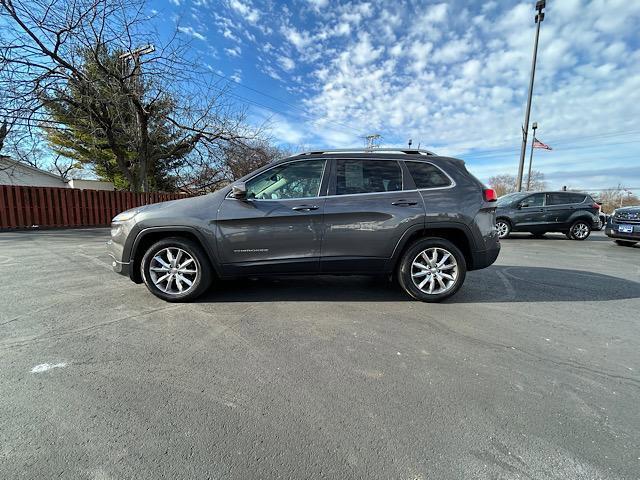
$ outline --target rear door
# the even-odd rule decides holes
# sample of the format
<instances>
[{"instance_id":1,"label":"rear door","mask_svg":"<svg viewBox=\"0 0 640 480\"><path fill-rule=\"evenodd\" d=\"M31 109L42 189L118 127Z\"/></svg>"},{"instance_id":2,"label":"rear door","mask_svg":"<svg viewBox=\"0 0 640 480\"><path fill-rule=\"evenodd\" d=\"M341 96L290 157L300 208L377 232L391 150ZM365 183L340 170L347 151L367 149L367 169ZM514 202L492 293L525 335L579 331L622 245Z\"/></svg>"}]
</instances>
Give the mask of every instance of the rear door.
<instances>
[{"instance_id":1,"label":"rear door","mask_svg":"<svg viewBox=\"0 0 640 480\"><path fill-rule=\"evenodd\" d=\"M570 218L575 211L580 208L580 204L584 202L586 195L577 193L565 192L553 192L546 194L546 203L545 212L546 220L551 228L562 230L569 227Z\"/></svg>"},{"instance_id":2,"label":"rear door","mask_svg":"<svg viewBox=\"0 0 640 480\"><path fill-rule=\"evenodd\" d=\"M514 225L515 229L523 230L527 231L532 230L540 230L544 229L546 220L545 217L545 193L536 193L523 198L519 203L513 214Z\"/></svg>"},{"instance_id":3,"label":"rear door","mask_svg":"<svg viewBox=\"0 0 640 480\"><path fill-rule=\"evenodd\" d=\"M411 183L402 175L408 175L398 161L380 159L333 159L331 180L324 210L324 229L321 260L321 271L329 273L350 272L379 272L385 265L387 259L391 257L396 244L406 229L415 224L424 224L424 206L419 192L414 188L403 190L403 184Z\"/></svg>"},{"instance_id":4,"label":"rear door","mask_svg":"<svg viewBox=\"0 0 640 480\"><path fill-rule=\"evenodd\" d=\"M220 206L216 222L218 242L225 274L239 275L257 273L312 273L318 271L322 234L322 221L325 198L320 192L328 180L323 180L327 160L300 160L277 165L246 181L247 200L240 200L227 196Z\"/></svg>"}]
</instances>

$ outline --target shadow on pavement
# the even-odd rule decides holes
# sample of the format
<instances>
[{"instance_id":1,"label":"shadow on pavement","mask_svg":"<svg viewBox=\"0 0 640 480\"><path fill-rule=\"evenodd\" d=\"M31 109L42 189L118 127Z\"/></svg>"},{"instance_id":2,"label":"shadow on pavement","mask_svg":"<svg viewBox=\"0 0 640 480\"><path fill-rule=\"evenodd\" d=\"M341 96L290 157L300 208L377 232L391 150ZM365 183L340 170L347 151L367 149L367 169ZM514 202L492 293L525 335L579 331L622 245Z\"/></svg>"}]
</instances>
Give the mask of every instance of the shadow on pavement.
<instances>
[{"instance_id":1,"label":"shadow on pavement","mask_svg":"<svg viewBox=\"0 0 640 480\"><path fill-rule=\"evenodd\" d=\"M494 266L487 269L469 273L461 290L445 303L490 303L572 301L602 301L622 299L640 298L640 283L602 274L575 270L535 267L507 266ZM331 276L282 277L229 280L219 283L197 302L267 302L290 301L369 302L412 301L398 286L384 279L358 276L349 277Z\"/></svg>"}]
</instances>

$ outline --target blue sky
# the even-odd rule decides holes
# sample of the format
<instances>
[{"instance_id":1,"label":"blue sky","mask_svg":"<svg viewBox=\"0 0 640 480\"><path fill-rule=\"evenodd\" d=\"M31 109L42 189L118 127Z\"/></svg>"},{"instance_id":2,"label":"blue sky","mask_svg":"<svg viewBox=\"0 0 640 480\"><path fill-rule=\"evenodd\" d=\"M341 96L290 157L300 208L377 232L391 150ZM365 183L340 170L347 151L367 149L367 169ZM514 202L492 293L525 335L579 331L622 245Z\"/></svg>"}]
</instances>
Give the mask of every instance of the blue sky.
<instances>
[{"instance_id":1,"label":"blue sky","mask_svg":"<svg viewBox=\"0 0 640 480\"><path fill-rule=\"evenodd\" d=\"M230 82L233 98L248 107L248 119L257 125L267 121L275 141L295 147L360 147L367 133L381 133L383 146L404 146L411 137L413 145L465 159L470 170L484 180L499 172L516 174L534 35L534 0L522 3L510 1L376 1L292 0L287 2L248 0L158 0L148 3L160 30L168 33L178 26L182 35L191 41L193 54L216 75ZM640 38L636 25L640 24L640 0L548 0L542 29L531 120L539 123L537 138L553 147L553 151L535 150L534 167L544 172L550 187L598 189L622 184L640 190Z\"/></svg>"}]
</instances>

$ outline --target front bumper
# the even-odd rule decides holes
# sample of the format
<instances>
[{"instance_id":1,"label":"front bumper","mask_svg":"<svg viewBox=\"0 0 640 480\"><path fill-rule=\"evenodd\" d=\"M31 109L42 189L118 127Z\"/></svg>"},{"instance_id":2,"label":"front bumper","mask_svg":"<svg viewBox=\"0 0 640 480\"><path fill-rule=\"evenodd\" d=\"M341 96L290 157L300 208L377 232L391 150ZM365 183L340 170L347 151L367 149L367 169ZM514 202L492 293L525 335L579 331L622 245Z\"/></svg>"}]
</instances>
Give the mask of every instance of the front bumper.
<instances>
[{"instance_id":1,"label":"front bumper","mask_svg":"<svg viewBox=\"0 0 640 480\"><path fill-rule=\"evenodd\" d=\"M106 242L107 253L111 259L111 264L113 271L120 274L125 276L129 276L129 271L130 263L122 261L122 249L120 245L116 244L112 239Z\"/></svg>"},{"instance_id":2,"label":"front bumper","mask_svg":"<svg viewBox=\"0 0 640 480\"><path fill-rule=\"evenodd\" d=\"M106 244L107 253L111 259L111 264L113 271L125 276L130 276L130 252L127 248L127 241L135 224L133 222L111 223L111 239Z\"/></svg>"},{"instance_id":3,"label":"front bumper","mask_svg":"<svg viewBox=\"0 0 640 480\"><path fill-rule=\"evenodd\" d=\"M605 229L605 234L611 238L619 239L623 239L636 241L640 241L640 225L636 224L633 225L633 232L618 232L618 224L608 224Z\"/></svg>"}]
</instances>

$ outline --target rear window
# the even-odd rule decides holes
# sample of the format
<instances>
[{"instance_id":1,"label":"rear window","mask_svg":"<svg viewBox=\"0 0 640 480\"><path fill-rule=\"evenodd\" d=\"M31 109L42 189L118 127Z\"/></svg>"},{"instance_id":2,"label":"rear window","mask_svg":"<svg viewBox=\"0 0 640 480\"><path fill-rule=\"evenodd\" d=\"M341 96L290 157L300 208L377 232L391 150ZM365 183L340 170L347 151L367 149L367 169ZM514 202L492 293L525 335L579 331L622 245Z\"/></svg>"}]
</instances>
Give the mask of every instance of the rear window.
<instances>
[{"instance_id":1,"label":"rear window","mask_svg":"<svg viewBox=\"0 0 640 480\"><path fill-rule=\"evenodd\" d=\"M337 160L336 195L343 195L365 193L375 193L402 190L402 175L400 167L397 161L385 160Z\"/></svg>"},{"instance_id":2,"label":"rear window","mask_svg":"<svg viewBox=\"0 0 640 480\"><path fill-rule=\"evenodd\" d=\"M547 194L547 205L554 205L573 204L582 203L587 196L583 194L571 193L562 193L551 193Z\"/></svg>"},{"instance_id":3,"label":"rear window","mask_svg":"<svg viewBox=\"0 0 640 480\"><path fill-rule=\"evenodd\" d=\"M405 163L413 179L417 189L445 187L451 185L450 179L437 167L429 163L407 161Z\"/></svg>"}]
</instances>

